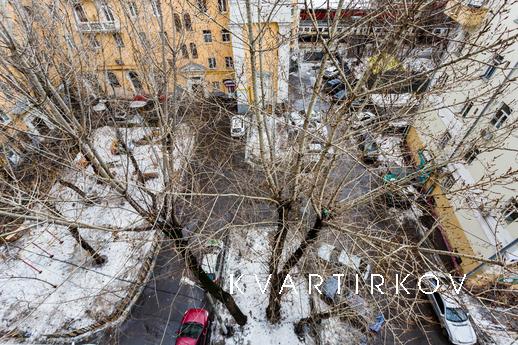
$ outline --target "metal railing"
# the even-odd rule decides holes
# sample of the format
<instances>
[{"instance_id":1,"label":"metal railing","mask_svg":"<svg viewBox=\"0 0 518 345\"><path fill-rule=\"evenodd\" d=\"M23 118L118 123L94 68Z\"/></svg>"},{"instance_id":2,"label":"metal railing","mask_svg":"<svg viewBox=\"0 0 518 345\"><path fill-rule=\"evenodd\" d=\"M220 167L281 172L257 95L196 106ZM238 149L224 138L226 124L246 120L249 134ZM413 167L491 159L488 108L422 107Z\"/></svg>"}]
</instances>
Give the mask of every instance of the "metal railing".
<instances>
[{"instance_id":1,"label":"metal railing","mask_svg":"<svg viewBox=\"0 0 518 345\"><path fill-rule=\"evenodd\" d=\"M83 22L77 23L77 27L78 31L86 33L91 32L116 32L120 31L120 23L113 21L103 21L101 22Z\"/></svg>"}]
</instances>

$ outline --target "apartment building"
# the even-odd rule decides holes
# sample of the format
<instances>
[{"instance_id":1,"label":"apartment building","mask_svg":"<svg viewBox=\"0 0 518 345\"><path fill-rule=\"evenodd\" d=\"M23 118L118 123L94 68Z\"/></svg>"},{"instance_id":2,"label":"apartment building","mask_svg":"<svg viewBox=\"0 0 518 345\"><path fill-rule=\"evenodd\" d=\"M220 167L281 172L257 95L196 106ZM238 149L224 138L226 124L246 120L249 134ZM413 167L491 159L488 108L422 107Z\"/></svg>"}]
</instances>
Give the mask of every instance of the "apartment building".
<instances>
[{"instance_id":1,"label":"apartment building","mask_svg":"<svg viewBox=\"0 0 518 345\"><path fill-rule=\"evenodd\" d=\"M41 45L42 50L51 49L55 64L48 69L49 76L64 93L70 88L93 100L110 97L132 99L136 96L157 96L163 99L179 87L188 91L197 98L223 94L237 98L239 112L246 112L250 103L254 100L252 70L256 71L257 104L267 107L287 100L287 92L291 31L291 2L278 2L270 5L242 0L153 0L139 1L117 0L82 0L61 2L50 0L39 2L28 0L11 3L5 0L0 0L2 22L15 34L25 21L43 34L30 43ZM14 113L10 111L11 96L3 95L4 102L0 106L6 120L11 126L23 123L25 127L19 128L22 132L32 128L32 119L24 119L32 105L21 97L18 103L27 105L27 109ZM256 66L251 67L248 43L250 38L248 28L251 24L256 52ZM75 67L69 72L60 74L59 64ZM247 1L250 6L250 17L245 14ZM22 41L26 39L22 31Z\"/></svg>"},{"instance_id":2,"label":"apartment building","mask_svg":"<svg viewBox=\"0 0 518 345\"><path fill-rule=\"evenodd\" d=\"M511 37L518 27L518 5L508 4L501 1L470 1L450 0L445 9L445 13L458 23L458 28L449 35L452 39L444 62L447 66L436 73L433 82L439 92L428 97L407 136L407 143L416 165L428 168L431 173L424 186L435 218L439 221L437 235L443 243L444 249L490 260L502 258L515 267L518 260L518 182L516 178L518 166L518 138L516 134L518 85L516 79L518 72L517 40ZM484 277L517 280L509 271L484 262L464 257L451 257L452 264L458 271L467 274L473 282L482 282ZM468 59L447 65L465 54L475 54ZM490 27L484 27L491 12L492 18ZM489 47L482 51L479 47Z\"/></svg>"}]
</instances>

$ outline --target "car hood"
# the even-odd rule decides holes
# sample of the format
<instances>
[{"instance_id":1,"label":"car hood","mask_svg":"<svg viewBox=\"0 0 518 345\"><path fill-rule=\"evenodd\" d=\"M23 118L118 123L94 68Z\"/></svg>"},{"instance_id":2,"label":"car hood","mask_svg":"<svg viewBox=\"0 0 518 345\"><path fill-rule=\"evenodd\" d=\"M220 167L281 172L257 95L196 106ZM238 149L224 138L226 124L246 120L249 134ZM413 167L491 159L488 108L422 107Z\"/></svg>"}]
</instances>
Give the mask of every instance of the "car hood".
<instances>
[{"instance_id":1,"label":"car hood","mask_svg":"<svg viewBox=\"0 0 518 345\"><path fill-rule=\"evenodd\" d=\"M446 321L446 324L449 330L450 337L451 343L458 345L470 345L476 343L477 339L475 332L472 326L469 321L461 323L457 323Z\"/></svg>"},{"instance_id":2,"label":"car hood","mask_svg":"<svg viewBox=\"0 0 518 345\"><path fill-rule=\"evenodd\" d=\"M196 345L197 341L197 339L190 338L186 337L181 337L176 339L176 345Z\"/></svg>"}]
</instances>

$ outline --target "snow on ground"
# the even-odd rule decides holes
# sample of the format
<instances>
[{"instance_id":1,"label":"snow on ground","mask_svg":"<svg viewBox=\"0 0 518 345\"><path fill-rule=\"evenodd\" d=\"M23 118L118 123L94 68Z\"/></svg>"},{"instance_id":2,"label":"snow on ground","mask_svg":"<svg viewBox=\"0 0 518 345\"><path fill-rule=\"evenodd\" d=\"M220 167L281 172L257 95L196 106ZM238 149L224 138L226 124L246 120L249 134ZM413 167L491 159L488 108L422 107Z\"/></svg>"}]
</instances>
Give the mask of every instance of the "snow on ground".
<instances>
[{"instance_id":1,"label":"snow on ground","mask_svg":"<svg viewBox=\"0 0 518 345\"><path fill-rule=\"evenodd\" d=\"M263 134L264 152L265 160L269 161L271 158L270 152L273 151L274 155L273 160L278 161L286 158L288 151L288 140L287 133L283 119L269 116L264 117L265 123ZM253 161L261 161L260 140L259 130L255 124L249 127L249 133L246 145L246 151L247 159L251 159Z\"/></svg>"},{"instance_id":2,"label":"snow on ground","mask_svg":"<svg viewBox=\"0 0 518 345\"><path fill-rule=\"evenodd\" d=\"M480 344L510 345L518 343L518 332L515 330L510 330L504 325L498 322L490 312L487 307L485 307L475 298L467 294L460 294L461 298L465 305L477 329L482 331L487 337L483 337L483 339L479 339ZM495 314L499 314L498 310Z\"/></svg>"},{"instance_id":3,"label":"snow on ground","mask_svg":"<svg viewBox=\"0 0 518 345\"><path fill-rule=\"evenodd\" d=\"M268 304L268 296L269 292L268 288L263 295L261 291L264 287L268 277L268 262L270 251L269 235L274 228L258 227L246 229L246 231L234 231L231 236L223 273L226 291L230 290L229 278L232 273L236 277L243 276L239 284L243 293L236 290L233 295L237 304L248 317L248 323L241 329L234 325L235 333L233 337L223 339L226 345L265 345L288 344L292 345L303 344L294 333L294 323L309 315L309 296L307 291L306 280L299 278L296 273L291 275L296 289L287 288L282 298L282 307L281 311L282 319L278 325L272 325L267 321L265 311ZM222 318L232 320L227 310L222 307ZM257 285L256 274L262 288Z\"/></svg>"},{"instance_id":4,"label":"snow on ground","mask_svg":"<svg viewBox=\"0 0 518 345\"><path fill-rule=\"evenodd\" d=\"M50 200L56 200L55 207L69 221L107 229L101 230L78 226L80 235L106 258L106 263L97 267L91 258L74 239L66 226L55 224L44 216L38 222L28 221L23 224L30 229L21 239L0 248L0 333L11 331L32 338L38 338L45 335L70 331L91 325L103 317L110 316L116 309L118 303L126 296L127 290L136 279L144 260L150 253L155 231L126 232L109 230L115 228L133 227L145 224L141 216L111 188L104 184L98 184L92 177L91 167L85 168L81 166L81 156L76 157L77 169L65 171L62 178L74 184L92 197L93 203L86 203L72 190L57 183L49 193ZM152 132L150 128L121 129L123 137L127 137L128 146L134 146L133 153L143 173L157 173L157 177L146 182L146 188L159 189L163 184L163 176L159 164L160 155L159 146L151 142L135 143ZM117 155L112 154L112 144L115 137L115 129L103 126L94 132L93 141L96 150L119 180L126 180L134 186L136 178L130 161L125 154ZM148 195L142 195L135 187L131 187L130 192L142 207L150 202ZM175 160L181 160L186 148L190 148L190 136L180 141ZM41 205L33 208L32 214L47 214Z\"/></svg>"}]
</instances>

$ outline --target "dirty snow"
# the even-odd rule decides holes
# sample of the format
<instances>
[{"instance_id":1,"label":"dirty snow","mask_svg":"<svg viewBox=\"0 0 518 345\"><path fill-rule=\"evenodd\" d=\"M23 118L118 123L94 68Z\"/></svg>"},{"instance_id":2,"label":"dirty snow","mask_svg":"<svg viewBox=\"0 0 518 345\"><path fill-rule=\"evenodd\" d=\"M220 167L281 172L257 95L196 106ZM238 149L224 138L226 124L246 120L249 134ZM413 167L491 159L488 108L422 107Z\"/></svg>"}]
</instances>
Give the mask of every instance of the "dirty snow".
<instances>
[{"instance_id":1,"label":"dirty snow","mask_svg":"<svg viewBox=\"0 0 518 345\"><path fill-rule=\"evenodd\" d=\"M254 274L257 276L263 290L268 276L268 257L271 251L268 237L274 228L259 227L246 229L246 231L234 231L231 236L231 244L228 251L223 275L225 289L229 291L229 278L232 273L236 277L243 275L239 285L244 294L236 290L233 294L237 304L249 318L247 324L241 329L235 326L235 333L233 337L223 339L226 345L263 345L288 344L292 345L303 344L294 333L294 323L309 315L309 299L305 280L299 278L295 272L291 276L297 289L287 288L282 298L282 305L281 314L283 318L279 324L273 325L267 321L265 311L268 304L268 288L263 295L257 284ZM232 320L225 308L220 308L223 319Z\"/></svg>"},{"instance_id":2,"label":"dirty snow","mask_svg":"<svg viewBox=\"0 0 518 345\"><path fill-rule=\"evenodd\" d=\"M108 260L101 266L96 266L90 256L79 246L65 226L56 224L44 216L38 221L27 221L22 225L30 229L21 239L0 248L0 329L0 333L11 331L33 339L56 333L69 331L88 326L102 318L111 315L137 277L144 258L151 254L152 241L156 235L155 231L126 232L109 230L146 225L141 216L111 188L104 184L98 184L92 177L91 167L85 168L79 154L75 161L76 168L63 172L63 179L73 183L91 196L95 203L86 203L73 191L59 184L54 185L49 194L50 200L56 200L55 206L69 222L88 224L99 228L79 227L80 235ZM93 143L99 156L107 163L113 173L121 180L126 180L130 184L129 193L144 207L150 203L149 196L137 191L133 167L125 154L113 155L111 149L115 134L114 128L104 127L93 132ZM151 142L134 144L151 132L150 128L120 129L129 144L134 147L134 154L143 173L156 172L158 177L147 181L145 186L151 189L159 189L163 184L163 175L159 166L160 156L159 146ZM178 151L175 155L175 165L180 168L182 157L190 150L191 136L179 139ZM32 214L45 213L42 205L33 207Z\"/></svg>"}]
</instances>

